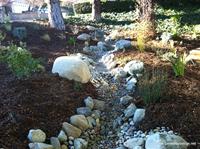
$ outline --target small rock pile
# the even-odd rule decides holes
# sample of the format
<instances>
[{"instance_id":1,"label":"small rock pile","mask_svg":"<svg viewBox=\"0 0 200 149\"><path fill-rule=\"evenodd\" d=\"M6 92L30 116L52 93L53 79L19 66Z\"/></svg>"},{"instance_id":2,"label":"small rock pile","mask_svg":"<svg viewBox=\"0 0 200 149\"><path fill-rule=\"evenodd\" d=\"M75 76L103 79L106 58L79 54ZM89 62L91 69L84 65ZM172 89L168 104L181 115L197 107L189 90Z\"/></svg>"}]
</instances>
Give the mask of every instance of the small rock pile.
<instances>
[{"instance_id":1,"label":"small rock pile","mask_svg":"<svg viewBox=\"0 0 200 149\"><path fill-rule=\"evenodd\" d=\"M74 115L70 117L70 122L63 122L62 126L62 130L60 132L57 137L51 137L50 140L50 144L44 142L48 139L46 139L46 135L42 130L38 129L32 129L29 131L28 138L31 143L29 143L29 148L32 149L87 149L88 147L88 142L97 138L99 134L100 130L100 126L101 110L104 110L105 104L105 103L106 102L95 99L90 98L92 97L88 97L84 100L85 106L86 107L81 107L77 108L77 115Z\"/></svg>"}]
</instances>

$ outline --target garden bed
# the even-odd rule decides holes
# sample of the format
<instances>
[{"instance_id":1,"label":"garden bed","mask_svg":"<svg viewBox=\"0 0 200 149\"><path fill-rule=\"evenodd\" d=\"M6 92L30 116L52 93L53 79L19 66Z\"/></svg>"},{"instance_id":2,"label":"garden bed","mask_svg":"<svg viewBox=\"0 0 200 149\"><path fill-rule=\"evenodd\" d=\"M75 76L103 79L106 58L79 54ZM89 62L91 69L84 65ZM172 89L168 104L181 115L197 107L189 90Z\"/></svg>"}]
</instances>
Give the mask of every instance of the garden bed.
<instances>
[{"instance_id":1,"label":"garden bed","mask_svg":"<svg viewBox=\"0 0 200 149\"><path fill-rule=\"evenodd\" d=\"M36 30L28 29L28 39L24 40L27 44L28 49L30 49L34 57L41 58L44 65L47 71L39 74L35 74L29 78L17 79L10 71L5 64L1 63L0 66L0 104L0 148L9 149L23 149L27 148L28 142L27 135L29 130L35 128L41 128L47 135L47 137L53 136L57 136L62 126L62 123L68 120L71 115L75 114L76 108L83 106L83 100L88 96L97 97L96 91L92 84L90 83L80 85L75 82L60 78L56 75L51 74L52 64L56 57L72 53L81 51L80 49L84 46L82 42L77 43L75 47L71 45L67 45L67 39L73 36L77 36L69 32L69 33L64 34L64 39L60 38L61 33L51 29ZM47 32L51 38L51 42L43 41L39 37ZM7 40L3 42L6 45L8 41L14 40L15 43L19 42L7 34Z\"/></svg>"},{"instance_id":2,"label":"garden bed","mask_svg":"<svg viewBox=\"0 0 200 149\"><path fill-rule=\"evenodd\" d=\"M163 97L161 97L160 102L155 103L147 106L146 107L142 100L137 94L133 94L137 100L136 101L137 106L145 106L146 112L145 120L143 122L140 126L141 130L148 131L151 129L155 129L162 126L167 127L182 135L188 142L200 142L200 119L198 115L200 114L200 64L194 64L196 65L191 64L187 65L186 71L184 77L176 77L169 63L161 61L156 55L153 51L145 52L140 52L136 50L132 49L125 52L120 52L116 54L116 59L121 62L122 67L127 61L134 59L143 61L147 70L151 71L156 68L164 70L168 75L167 82L167 86L165 89Z\"/></svg>"}]
</instances>

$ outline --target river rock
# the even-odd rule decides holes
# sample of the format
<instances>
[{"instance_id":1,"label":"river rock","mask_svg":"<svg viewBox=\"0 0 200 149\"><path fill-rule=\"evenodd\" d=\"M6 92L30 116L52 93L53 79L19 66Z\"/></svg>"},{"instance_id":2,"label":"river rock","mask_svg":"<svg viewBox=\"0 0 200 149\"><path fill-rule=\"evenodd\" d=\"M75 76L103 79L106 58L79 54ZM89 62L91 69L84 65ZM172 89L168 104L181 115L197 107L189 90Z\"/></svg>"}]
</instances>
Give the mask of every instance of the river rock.
<instances>
[{"instance_id":1,"label":"river rock","mask_svg":"<svg viewBox=\"0 0 200 149\"><path fill-rule=\"evenodd\" d=\"M126 87L126 89L129 91L135 91L137 80L137 79L133 77L127 82Z\"/></svg>"},{"instance_id":2,"label":"river rock","mask_svg":"<svg viewBox=\"0 0 200 149\"><path fill-rule=\"evenodd\" d=\"M89 116L87 118L86 116L89 126L89 128L92 128L96 126L96 121L93 117Z\"/></svg>"},{"instance_id":3,"label":"river rock","mask_svg":"<svg viewBox=\"0 0 200 149\"><path fill-rule=\"evenodd\" d=\"M87 120L85 116L83 115L73 115L75 116L71 116L70 119L70 123L75 126L79 128L84 131L85 130L89 128L89 125Z\"/></svg>"},{"instance_id":4,"label":"river rock","mask_svg":"<svg viewBox=\"0 0 200 149\"><path fill-rule=\"evenodd\" d=\"M62 127L65 132L67 135L72 137L77 138L81 135L82 131L78 128L66 122L64 122Z\"/></svg>"},{"instance_id":5,"label":"river rock","mask_svg":"<svg viewBox=\"0 0 200 149\"><path fill-rule=\"evenodd\" d=\"M130 74L131 75L138 74L136 73L141 73L143 71L144 67L144 63L140 61L136 60L133 60L129 62L124 66L124 71Z\"/></svg>"},{"instance_id":6,"label":"river rock","mask_svg":"<svg viewBox=\"0 0 200 149\"><path fill-rule=\"evenodd\" d=\"M43 143L29 143L29 148L32 149L54 149L52 145L47 144Z\"/></svg>"},{"instance_id":7,"label":"river rock","mask_svg":"<svg viewBox=\"0 0 200 149\"><path fill-rule=\"evenodd\" d=\"M125 105L127 105L132 99L133 101L133 97L132 97L128 95L121 97L120 100L120 104Z\"/></svg>"},{"instance_id":8,"label":"river rock","mask_svg":"<svg viewBox=\"0 0 200 149\"><path fill-rule=\"evenodd\" d=\"M54 137L51 137L50 140L51 144L53 147L53 149L61 149L61 145L58 138Z\"/></svg>"},{"instance_id":9,"label":"river rock","mask_svg":"<svg viewBox=\"0 0 200 149\"><path fill-rule=\"evenodd\" d=\"M120 40L116 42L115 45L115 50L119 50L131 47L131 41L127 40Z\"/></svg>"},{"instance_id":10,"label":"river rock","mask_svg":"<svg viewBox=\"0 0 200 149\"><path fill-rule=\"evenodd\" d=\"M81 138L78 138L74 140L74 149L87 149L88 143L87 141Z\"/></svg>"},{"instance_id":11,"label":"river rock","mask_svg":"<svg viewBox=\"0 0 200 149\"><path fill-rule=\"evenodd\" d=\"M136 123L136 124L140 122L144 119L145 115L145 109L136 109L133 119L134 123Z\"/></svg>"},{"instance_id":12,"label":"river rock","mask_svg":"<svg viewBox=\"0 0 200 149\"><path fill-rule=\"evenodd\" d=\"M124 146L128 148L129 149L135 149L135 147L139 146L143 146L145 141L144 140L143 138L130 138L132 139L128 139L125 143L124 141Z\"/></svg>"},{"instance_id":13,"label":"river rock","mask_svg":"<svg viewBox=\"0 0 200 149\"><path fill-rule=\"evenodd\" d=\"M95 99L93 100L94 102L94 109L102 111L105 109L105 102L100 100Z\"/></svg>"},{"instance_id":14,"label":"river rock","mask_svg":"<svg viewBox=\"0 0 200 149\"><path fill-rule=\"evenodd\" d=\"M90 78L91 78L91 74L88 66L85 62L76 56L62 56L55 59L52 70L52 73L58 73L60 77L66 78L70 80L74 80L82 83L86 83L89 82Z\"/></svg>"},{"instance_id":15,"label":"river rock","mask_svg":"<svg viewBox=\"0 0 200 149\"><path fill-rule=\"evenodd\" d=\"M66 142L68 138L64 131L62 130L61 130L58 136L59 141L62 142Z\"/></svg>"},{"instance_id":16,"label":"river rock","mask_svg":"<svg viewBox=\"0 0 200 149\"><path fill-rule=\"evenodd\" d=\"M29 130L29 132L28 137L29 141L34 142L39 142L40 143L45 142L46 138L46 134L40 129L33 129Z\"/></svg>"},{"instance_id":17,"label":"river rock","mask_svg":"<svg viewBox=\"0 0 200 149\"><path fill-rule=\"evenodd\" d=\"M92 113L91 109L88 107L79 107L81 108L77 108L77 114L81 115L90 116Z\"/></svg>"},{"instance_id":18,"label":"river rock","mask_svg":"<svg viewBox=\"0 0 200 149\"><path fill-rule=\"evenodd\" d=\"M124 111L124 114L126 118L128 118L134 115L135 112L137 108L135 105L136 104L131 103Z\"/></svg>"},{"instance_id":19,"label":"river rock","mask_svg":"<svg viewBox=\"0 0 200 149\"><path fill-rule=\"evenodd\" d=\"M94 102L92 98L90 97L86 97L88 98L84 99L84 104L85 102L86 107L88 107L92 110L94 107Z\"/></svg>"}]
</instances>

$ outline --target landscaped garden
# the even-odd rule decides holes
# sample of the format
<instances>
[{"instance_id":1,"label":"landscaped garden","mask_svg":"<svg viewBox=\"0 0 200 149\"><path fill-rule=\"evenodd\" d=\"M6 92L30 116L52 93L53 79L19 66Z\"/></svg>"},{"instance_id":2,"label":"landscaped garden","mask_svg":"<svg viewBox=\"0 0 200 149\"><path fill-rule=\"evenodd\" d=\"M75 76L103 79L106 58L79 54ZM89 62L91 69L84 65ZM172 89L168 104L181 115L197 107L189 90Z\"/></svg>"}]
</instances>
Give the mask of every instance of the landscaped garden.
<instances>
[{"instance_id":1,"label":"landscaped garden","mask_svg":"<svg viewBox=\"0 0 200 149\"><path fill-rule=\"evenodd\" d=\"M30 22L22 21L13 22L8 20L0 24L0 148L9 149L89 149L176 149L197 148L200 141L200 38L200 9L198 1L190 3L186 2L169 3L165 1L156 3L154 7L154 22L152 26L151 20L145 21L145 16L141 22L137 9L134 2L130 1L116 2L126 4L123 9L113 2L113 6L105 1L101 2L102 8L101 19L91 19L92 4L81 5L84 9L78 9L75 15L67 15L63 21L64 26L52 27L52 21L48 25L48 20L39 20Z\"/></svg>"}]
</instances>

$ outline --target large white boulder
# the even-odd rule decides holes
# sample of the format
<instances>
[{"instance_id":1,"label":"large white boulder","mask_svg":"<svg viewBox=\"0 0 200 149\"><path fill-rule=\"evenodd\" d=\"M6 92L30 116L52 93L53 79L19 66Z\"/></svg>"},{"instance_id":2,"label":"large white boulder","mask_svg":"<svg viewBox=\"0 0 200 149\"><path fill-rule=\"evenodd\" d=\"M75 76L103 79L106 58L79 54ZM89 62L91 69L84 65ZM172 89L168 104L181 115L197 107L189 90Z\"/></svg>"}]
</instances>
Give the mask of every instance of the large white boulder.
<instances>
[{"instance_id":1,"label":"large white boulder","mask_svg":"<svg viewBox=\"0 0 200 149\"><path fill-rule=\"evenodd\" d=\"M145 146L146 149L187 149L188 145L188 144L183 138L179 136L174 134L160 133L156 133L151 135L147 138Z\"/></svg>"},{"instance_id":2,"label":"large white boulder","mask_svg":"<svg viewBox=\"0 0 200 149\"><path fill-rule=\"evenodd\" d=\"M75 56L62 56L55 59L52 70L52 73L58 73L60 77L66 78L70 80L74 80L82 83L86 83L90 80L91 76L91 74L88 66L84 61L79 58Z\"/></svg>"}]
</instances>

